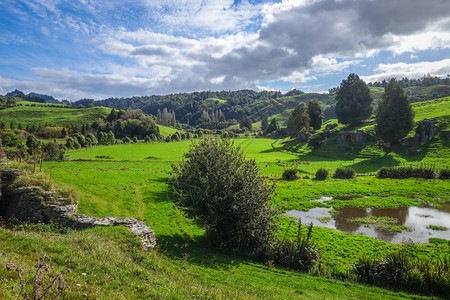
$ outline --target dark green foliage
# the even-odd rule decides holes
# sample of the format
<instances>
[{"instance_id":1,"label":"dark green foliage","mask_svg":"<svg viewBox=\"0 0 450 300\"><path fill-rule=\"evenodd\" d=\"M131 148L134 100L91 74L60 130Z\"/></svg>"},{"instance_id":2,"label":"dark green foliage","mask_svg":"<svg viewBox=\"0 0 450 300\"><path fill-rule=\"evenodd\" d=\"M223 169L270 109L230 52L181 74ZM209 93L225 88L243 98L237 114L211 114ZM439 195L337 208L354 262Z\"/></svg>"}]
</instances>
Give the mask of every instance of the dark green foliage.
<instances>
[{"instance_id":1,"label":"dark green foliage","mask_svg":"<svg viewBox=\"0 0 450 300\"><path fill-rule=\"evenodd\" d=\"M97 145L98 145L98 141L96 137L91 133L90 133L85 137L86 145L87 146L91 147Z\"/></svg>"},{"instance_id":2,"label":"dark green foliage","mask_svg":"<svg viewBox=\"0 0 450 300\"><path fill-rule=\"evenodd\" d=\"M437 172L433 167L429 166L422 166L418 167L414 166L401 166L397 167L381 167L377 173L378 178L393 178L397 179L412 178L417 178L432 179L436 178Z\"/></svg>"},{"instance_id":3,"label":"dark green foliage","mask_svg":"<svg viewBox=\"0 0 450 300\"><path fill-rule=\"evenodd\" d=\"M278 265L292 269L302 271L310 270L313 265L319 258L319 252L315 243L311 239L313 226L312 223L308 226L308 230L305 236L302 232L301 220L299 218L298 223L298 233L296 239L292 240L287 240L275 241L270 249L266 253L266 261L268 257L273 260Z\"/></svg>"},{"instance_id":4,"label":"dark green foliage","mask_svg":"<svg viewBox=\"0 0 450 300\"><path fill-rule=\"evenodd\" d=\"M278 130L279 127L276 118L273 118L270 122L270 123L266 129L265 132L268 133Z\"/></svg>"},{"instance_id":5,"label":"dark green foliage","mask_svg":"<svg viewBox=\"0 0 450 300\"><path fill-rule=\"evenodd\" d=\"M125 136L122 140L122 141L124 144L128 144L131 143L131 139L127 136Z\"/></svg>"},{"instance_id":6,"label":"dark green foliage","mask_svg":"<svg viewBox=\"0 0 450 300\"><path fill-rule=\"evenodd\" d=\"M249 116L244 116L240 121L239 125L241 129L246 129L250 131L252 130L252 125L253 121L251 117Z\"/></svg>"},{"instance_id":7,"label":"dark green foliage","mask_svg":"<svg viewBox=\"0 0 450 300\"><path fill-rule=\"evenodd\" d=\"M254 251L267 244L272 233L277 227L273 219L278 212L269 205L275 186L268 185L260 175L256 162L252 160L247 160L239 148L235 148L231 140L207 139L192 143L190 150L184 154L184 160L178 165L174 165L170 181L173 185L175 204L185 212L190 218L196 218L204 225L208 239L211 245L228 249L239 252L244 251Z\"/></svg>"},{"instance_id":8,"label":"dark green foliage","mask_svg":"<svg viewBox=\"0 0 450 300\"><path fill-rule=\"evenodd\" d=\"M318 100L316 99L315 99L308 102L307 110L310 118L310 126L314 128L312 129L318 130L321 128L323 119L324 119L324 112Z\"/></svg>"},{"instance_id":9,"label":"dark green foliage","mask_svg":"<svg viewBox=\"0 0 450 300\"><path fill-rule=\"evenodd\" d=\"M28 153L31 155L41 152L42 148L42 143L35 138L34 135L29 135L26 142L26 146L28 147Z\"/></svg>"},{"instance_id":10,"label":"dark green foliage","mask_svg":"<svg viewBox=\"0 0 450 300\"><path fill-rule=\"evenodd\" d=\"M285 180L290 181L296 180L300 178L300 176L299 176L296 168L287 168L289 169L285 169L282 174L282 178Z\"/></svg>"},{"instance_id":11,"label":"dark green foliage","mask_svg":"<svg viewBox=\"0 0 450 300\"><path fill-rule=\"evenodd\" d=\"M65 148L62 144L61 147L58 143L51 141L44 146L43 151L44 149L45 158L46 160L50 160L52 161L57 160L62 156L64 156L65 150Z\"/></svg>"},{"instance_id":12,"label":"dark green foliage","mask_svg":"<svg viewBox=\"0 0 450 300\"><path fill-rule=\"evenodd\" d=\"M320 131L319 133L313 134L310 138L308 142L308 145L315 150L319 149L321 145L325 142L325 138L324 140L323 135Z\"/></svg>"},{"instance_id":13,"label":"dark green foliage","mask_svg":"<svg viewBox=\"0 0 450 300\"><path fill-rule=\"evenodd\" d=\"M353 272L357 277L359 281L374 284L379 286L405 290L410 292L427 293L442 296L446 298L450 296L450 256L434 259L416 257L404 249L399 251L390 253L383 259L373 258L366 256L361 257L353 266Z\"/></svg>"},{"instance_id":14,"label":"dark green foliage","mask_svg":"<svg viewBox=\"0 0 450 300\"><path fill-rule=\"evenodd\" d=\"M318 169L315 175L315 179L320 180L326 180L328 178L329 174L328 170L323 168L319 168L321 169Z\"/></svg>"},{"instance_id":15,"label":"dark green foliage","mask_svg":"<svg viewBox=\"0 0 450 300\"><path fill-rule=\"evenodd\" d=\"M450 169L443 169L439 171L438 179L450 179Z\"/></svg>"},{"instance_id":16,"label":"dark green foliage","mask_svg":"<svg viewBox=\"0 0 450 300\"><path fill-rule=\"evenodd\" d=\"M18 97L8 97L0 96L0 109L3 109L12 107L16 106L18 101L22 101L22 99Z\"/></svg>"},{"instance_id":17,"label":"dark green foliage","mask_svg":"<svg viewBox=\"0 0 450 300\"><path fill-rule=\"evenodd\" d=\"M265 117L261 120L261 130L264 132L266 132L267 128L268 128L269 124L267 116L263 116Z\"/></svg>"},{"instance_id":18,"label":"dark green foliage","mask_svg":"<svg viewBox=\"0 0 450 300\"><path fill-rule=\"evenodd\" d=\"M380 100L378 105L376 134L384 141L389 142L396 142L408 135L409 131L414 127L414 114L408 97L395 79L392 79L385 88L385 91Z\"/></svg>"},{"instance_id":19,"label":"dark green foliage","mask_svg":"<svg viewBox=\"0 0 450 300\"><path fill-rule=\"evenodd\" d=\"M80 149L81 147L81 145L79 143L77 138L73 136L72 136L68 138L65 145L68 149Z\"/></svg>"},{"instance_id":20,"label":"dark green foliage","mask_svg":"<svg viewBox=\"0 0 450 300\"><path fill-rule=\"evenodd\" d=\"M73 137L77 139L79 144L80 144L81 147L86 147L86 140L83 134L78 132L73 134Z\"/></svg>"},{"instance_id":21,"label":"dark green foliage","mask_svg":"<svg viewBox=\"0 0 450 300\"><path fill-rule=\"evenodd\" d=\"M369 89L363 80L360 79L358 75L352 73L346 79L341 82L339 89L336 95L336 101L337 101L335 110L339 123L354 125L370 117L372 110L371 104L373 100Z\"/></svg>"},{"instance_id":22,"label":"dark green foliage","mask_svg":"<svg viewBox=\"0 0 450 300\"><path fill-rule=\"evenodd\" d=\"M300 105L296 107L290 115L288 120L287 123L287 127L289 131L290 137L294 137L298 134L301 129L309 129L310 122L310 118L307 109L304 104L300 104Z\"/></svg>"},{"instance_id":23,"label":"dark green foliage","mask_svg":"<svg viewBox=\"0 0 450 300\"><path fill-rule=\"evenodd\" d=\"M333 176L334 178L343 179L347 179L354 178L356 175L355 171L353 169L346 167L342 167L344 168L337 168L334 173Z\"/></svg>"},{"instance_id":24,"label":"dark green foliage","mask_svg":"<svg viewBox=\"0 0 450 300\"><path fill-rule=\"evenodd\" d=\"M137 137L135 136L133 139L133 143L138 143L139 141Z\"/></svg>"}]
</instances>

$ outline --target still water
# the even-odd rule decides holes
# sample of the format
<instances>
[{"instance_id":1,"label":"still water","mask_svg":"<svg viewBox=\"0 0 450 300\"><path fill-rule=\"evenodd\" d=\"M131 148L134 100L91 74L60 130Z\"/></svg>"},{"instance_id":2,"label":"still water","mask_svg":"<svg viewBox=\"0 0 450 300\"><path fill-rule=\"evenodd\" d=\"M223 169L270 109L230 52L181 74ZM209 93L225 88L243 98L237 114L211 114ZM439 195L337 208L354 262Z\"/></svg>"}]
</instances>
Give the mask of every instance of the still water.
<instances>
[{"instance_id":1,"label":"still water","mask_svg":"<svg viewBox=\"0 0 450 300\"><path fill-rule=\"evenodd\" d=\"M308 224L312 222L314 226L319 226L326 227L346 232L363 235L380 239L392 243L399 243L405 240L412 240L413 242L424 243L428 242L428 238L441 238L450 240L450 202L442 204L442 208L414 207L384 208L380 209L370 208L365 208L345 207L337 210L336 214L330 214L331 208L316 207L307 211L289 210L284 215L301 218L303 224ZM371 217L369 216L384 217L391 217L399 220L399 224L409 227L412 231L393 232L383 229L376 228L372 225L367 227L364 225L350 222L346 219L353 218ZM440 231L428 229L428 225L441 226L447 227L447 231ZM331 200L322 198L321 201Z\"/></svg>"}]
</instances>

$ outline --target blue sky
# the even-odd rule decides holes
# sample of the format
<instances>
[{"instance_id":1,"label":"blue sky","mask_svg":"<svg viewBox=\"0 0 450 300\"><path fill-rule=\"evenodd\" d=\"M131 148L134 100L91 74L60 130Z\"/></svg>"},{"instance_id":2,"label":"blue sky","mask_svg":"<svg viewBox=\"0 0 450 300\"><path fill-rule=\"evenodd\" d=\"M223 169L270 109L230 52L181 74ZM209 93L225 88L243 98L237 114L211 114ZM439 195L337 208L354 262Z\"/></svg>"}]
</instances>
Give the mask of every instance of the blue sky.
<instances>
[{"instance_id":1,"label":"blue sky","mask_svg":"<svg viewBox=\"0 0 450 300\"><path fill-rule=\"evenodd\" d=\"M295 88L310 92L321 92L338 85L350 72L355 72L368 82L396 77L416 78L428 74L445 77L450 71L450 0L310 0L260 1L234 0L106 0L1 0L0 8L0 95L17 88L27 93L32 91L52 95L60 99L77 100L83 98L97 99L208 90L265 89L287 91Z\"/></svg>"}]
</instances>

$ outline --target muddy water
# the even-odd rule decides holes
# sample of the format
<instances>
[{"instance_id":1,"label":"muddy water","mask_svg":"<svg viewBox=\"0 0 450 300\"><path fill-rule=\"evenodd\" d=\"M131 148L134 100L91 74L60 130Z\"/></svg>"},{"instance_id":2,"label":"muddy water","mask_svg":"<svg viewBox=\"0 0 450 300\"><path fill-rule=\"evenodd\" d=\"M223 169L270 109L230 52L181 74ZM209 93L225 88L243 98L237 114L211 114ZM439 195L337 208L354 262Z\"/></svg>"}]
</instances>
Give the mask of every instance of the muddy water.
<instances>
[{"instance_id":1,"label":"muddy water","mask_svg":"<svg viewBox=\"0 0 450 300\"><path fill-rule=\"evenodd\" d=\"M382 209L346 207L338 209L336 214L330 214L331 208L316 207L306 212L295 210L291 210L285 213L286 215L301 219L303 224L308 224L312 222L315 226L319 226L326 227L346 232L363 235L376 238L393 243L399 243L405 240L410 240L421 243L428 242L429 238L441 238L450 240L450 202L442 204L442 208L413 207L387 208ZM391 217L399 220L399 224L412 228L410 232L406 231L399 233L377 228L371 225L367 227L363 225L346 221L350 218L371 217L369 216L384 217ZM447 227L447 231L440 231L428 229L429 225L442 226Z\"/></svg>"}]
</instances>

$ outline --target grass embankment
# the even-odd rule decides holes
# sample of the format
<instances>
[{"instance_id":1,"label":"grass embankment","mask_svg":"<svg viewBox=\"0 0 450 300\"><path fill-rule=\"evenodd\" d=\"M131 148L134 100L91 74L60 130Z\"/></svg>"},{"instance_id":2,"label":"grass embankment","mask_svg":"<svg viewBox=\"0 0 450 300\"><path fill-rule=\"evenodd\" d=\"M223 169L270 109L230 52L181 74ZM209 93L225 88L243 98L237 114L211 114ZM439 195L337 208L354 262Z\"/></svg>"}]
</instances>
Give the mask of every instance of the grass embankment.
<instances>
[{"instance_id":1,"label":"grass embankment","mask_svg":"<svg viewBox=\"0 0 450 300\"><path fill-rule=\"evenodd\" d=\"M161 250L146 252L140 251L140 243L134 235L124 228L98 228L63 234L57 234L45 232L13 231L0 228L0 265L4 266L11 262L21 267L27 279L32 277L34 264L41 251L48 254L52 260L50 264L56 268L50 272L63 271L65 280L70 287L63 295L63 299L154 299L202 299L206 298L219 299L396 299L417 299L416 296L348 283L275 268L256 263L250 260L200 246L191 246L198 243L175 236L166 241L171 247L162 246ZM8 299L18 294L18 283L16 274L1 267L0 272L0 297ZM66 269L70 269L71 273L65 273Z\"/></svg>"},{"instance_id":2,"label":"grass embankment","mask_svg":"<svg viewBox=\"0 0 450 300\"><path fill-rule=\"evenodd\" d=\"M42 105L30 106L18 106L2 110L0 110L0 119L9 125L12 121L17 129L19 122L23 128L34 125L36 126L48 124L58 126L68 126L72 124L75 126L80 126L84 124L91 124L99 118L106 117L112 109L104 107L80 108L69 108L56 104L48 104L52 107L47 107Z\"/></svg>"}]
</instances>

